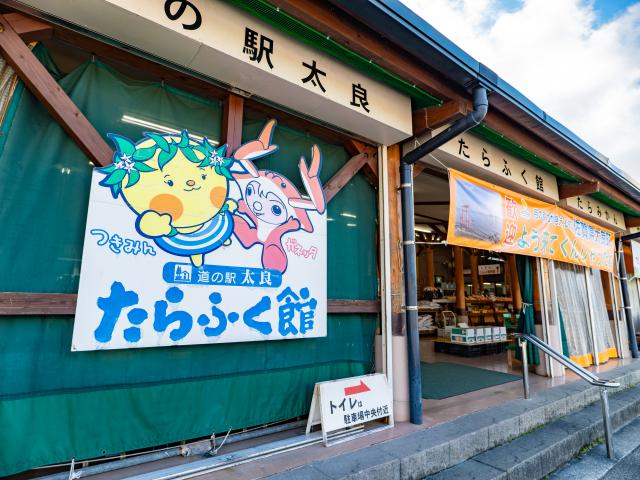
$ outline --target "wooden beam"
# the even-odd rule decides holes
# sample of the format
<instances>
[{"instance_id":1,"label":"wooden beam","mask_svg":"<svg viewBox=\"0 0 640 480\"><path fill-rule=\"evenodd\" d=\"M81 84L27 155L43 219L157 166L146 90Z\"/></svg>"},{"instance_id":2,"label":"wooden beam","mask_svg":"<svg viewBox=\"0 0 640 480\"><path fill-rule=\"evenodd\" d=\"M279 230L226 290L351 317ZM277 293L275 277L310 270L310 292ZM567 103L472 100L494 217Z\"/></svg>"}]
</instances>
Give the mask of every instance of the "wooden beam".
<instances>
[{"instance_id":1,"label":"wooden beam","mask_svg":"<svg viewBox=\"0 0 640 480\"><path fill-rule=\"evenodd\" d=\"M426 276L425 283L427 287L435 287L434 264L434 252L433 247L429 246L426 251L426 261L425 259L426 267Z\"/></svg>"},{"instance_id":2,"label":"wooden beam","mask_svg":"<svg viewBox=\"0 0 640 480\"><path fill-rule=\"evenodd\" d=\"M22 293L2 292L0 295L0 315L71 315L75 314L77 294L60 294L38 293Z\"/></svg>"},{"instance_id":3,"label":"wooden beam","mask_svg":"<svg viewBox=\"0 0 640 480\"><path fill-rule=\"evenodd\" d=\"M435 217L429 216L414 212L415 216L429 220L431 220L444 224L448 221L447 220L441 219Z\"/></svg>"},{"instance_id":4,"label":"wooden beam","mask_svg":"<svg viewBox=\"0 0 640 480\"><path fill-rule=\"evenodd\" d=\"M448 181L448 173L421 161L417 161L413 166L413 177L414 179L424 173L428 175L433 176L442 180Z\"/></svg>"},{"instance_id":5,"label":"wooden beam","mask_svg":"<svg viewBox=\"0 0 640 480\"><path fill-rule=\"evenodd\" d=\"M464 96L464 92L455 88L441 76L422 66L413 58L408 55L403 54L399 48L385 38L381 32L375 32L367 26L358 22L348 15L332 6L329 2L319 2L315 0L269 0L271 4L365 58L439 98L444 99L460 98Z\"/></svg>"},{"instance_id":6,"label":"wooden beam","mask_svg":"<svg viewBox=\"0 0 640 480\"><path fill-rule=\"evenodd\" d=\"M369 153L365 152L357 155L348 160L343 166L324 186L324 192L327 203L352 179L369 160Z\"/></svg>"},{"instance_id":7,"label":"wooden beam","mask_svg":"<svg viewBox=\"0 0 640 480\"><path fill-rule=\"evenodd\" d=\"M33 54L9 23L4 16L0 16L0 51L6 60L14 69L19 77L65 131L96 166L106 166L112 162L113 152L106 142Z\"/></svg>"},{"instance_id":8,"label":"wooden beam","mask_svg":"<svg viewBox=\"0 0 640 480\"><path fill-rule=\"evenodd\" d=\"M378 167L377 150L373 147L353 138L345 139L344 146L345 148L350 155L354 156L361 153L367 152L369 155L369 159L362 169L363 173L371 185L377 188L378 184Z\"/></svg>"},{"instance_id":9,"label":"wooden beam","mask_svg":"<svg viewBox=\"0 0 640 480\"><path fill-rule=\"evenodd\" d=\"M413 166L413 177L414 179L418 177L427 167L428 166L426 163L420 162L416 162Z\"/></svg>"},{"instance_id":10,"label":"wooden beam","mask_svg":"<svg viewBox=\"0 0 640 480\"><path fill-rule=\"evenodd\" d=\"M468 101L462 98L457 98L444 103L440 106L422 108L412 111L413 136L419 135L428 130L432 130L451 123L467 114L470 109L470 105Z\"/></svg>"},{"instance_id":11,"label":"wooden beam","mask_svg":"<svg viewBox=\"0 0 640 480\"><path fill-rule=\"evenodd\" d=\"M368 145L361 141L351 138L346 138L343 144L348 153L352 156L362 153L367 149Z\"/></svg>"},{"instance_id":12,"label":"wooden beam","mask_svg":"<svg viewBox=\"0 0 640 480\"><path fill-rule=\"evenodd\" d=\"M583 195L599 192L600 190L600 181L589 181L591 182L577 183L564 183L558 184L558 188L559 198L562 199Z\"/></svg>"},{"instance_id":13,"label":"wooden beam","mask_svg":"<svg viewBox=\"0 0 640 480\"><path fill-rule=\"evenodd\" d=\"M523 304L519 280L517 272L516 263L516 258L514 254L507 254L507 266L509 270L509 274L511 285L512 304L514 309L517 314L522 310Z\"/></svg>"},{"instance_id":14,"label":"wooden beam","mask_svg":"<svg viewBox=\"0 0 640 480\"><path fill-rule=\"evenodd\" d=\"M22 39L26 43L50 39L53 35L53 26L40 20L28 16L21 13L8 13L3 16L13 29Z\"/></svg>"},{"instance_id":15,"label":"wooden beam","mask_svg":"<svg viewBox=\"0 0 640 480\"><path fill-rule=\"evenodd\" d=\"M628 230L630 228L640 227L640 217L625 215L625 224Z\"/></svg>"},{"instance_id":16,"label":"wooden beam","mask_svg":"<svg viewBox=\"0 0 640 480\"><path fill-rule=\"evenodd\" d=\"M37 293L5 292L0 292L0 316L23 316L46 315L75 315L77 294ZM380 304L378 300L341 299L328 299L327 313L376 313L380 311Z\"/></svg>"},{"instance_id":17,"label":"wooden beam","mask_svg":"<svg viewBox=\"0 0 640 480\"><path fill-rule=\"evenodd\" d=\"M377 300L355 300L347 299L343 300L335 299L329 299L328 301L327 309L328 313L376 313L380 312L380 302Z\"/></svg>"},{"instance_id":18,"label":"wooden beam","mask_svg":"<svg viewBox=\"0 0 640 480\"><path fill-rule=\"evenodd\" d=\"M223 142L228 145L228 150L227 155L231 155L242 143L242 132L244 105L244 101L243 97L230 93L223 102L222 136Z\"/></svg>"},{"instance_id":19,"label":"wooden beam","mask_svg":"<svg viewBox=\"0 0 640 480\"><path fill-rule=\"evenodd\" d=\"M480 286L478 268L478 256L477 251L474 250L470 252L470 272L472 288L471 293L476 296L480 291L479 286Z\"/></svg>"}]
</instances>

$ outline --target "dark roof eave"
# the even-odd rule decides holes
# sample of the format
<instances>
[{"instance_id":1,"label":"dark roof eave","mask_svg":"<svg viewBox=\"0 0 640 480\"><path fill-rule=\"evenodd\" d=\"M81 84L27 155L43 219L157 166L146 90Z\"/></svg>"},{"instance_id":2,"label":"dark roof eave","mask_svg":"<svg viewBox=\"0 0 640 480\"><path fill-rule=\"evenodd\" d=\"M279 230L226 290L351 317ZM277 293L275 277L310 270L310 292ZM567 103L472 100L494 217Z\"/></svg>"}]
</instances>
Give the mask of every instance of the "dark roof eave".
<instances>
[{"instance_id":1,"label":"dark roof eave","mask_svg":"<svg viewBox=\"0 0 640 480\"><path fill-rule=\"evenodd\" d=\"M572 158L578 163L593 171L602 179L640 203L640 185L636 184L627 174L610 162L608 158L596 150L564 126L548 115L524 95L501 78L489 68L474 59L407 7L397 0L330 0L335 4L376 31L383 32L386 38L463 88L468 88L476 81L493 92L491 100L492 106L498 109L527 128L533 129L553 146Z\"/></svg>"}]
</instances>

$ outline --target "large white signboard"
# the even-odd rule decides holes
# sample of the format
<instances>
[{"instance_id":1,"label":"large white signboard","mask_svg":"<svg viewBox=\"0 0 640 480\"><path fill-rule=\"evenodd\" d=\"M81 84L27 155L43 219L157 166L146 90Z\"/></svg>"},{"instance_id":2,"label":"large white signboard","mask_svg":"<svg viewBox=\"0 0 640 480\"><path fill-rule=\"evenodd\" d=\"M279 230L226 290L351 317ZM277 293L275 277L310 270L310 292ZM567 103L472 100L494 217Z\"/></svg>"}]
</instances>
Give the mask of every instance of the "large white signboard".
<instances>
[{"instance_id":1,"label":"large white signboard","mask_svg":"<svg viewBox=\"0 0 640 480\"><path fill-rule=\"evenodd\" d=\"M328 55L290 37L258 18L220 0L134 0L21 0L33 7L147 52L250 93L288 107L362 136L380 144L394 144L412 135L411 101L409 97L369 77Z\"/></svg>"},{"instance_id":2,"label":"large white signboard","mask_svg":"<svg viewBox=\"0 0 640 480\"><path fill-rule=\"evenodd\" d=\"M618 230L626 230L626 227L623 213L594 199L588 195L571 197L564 200L564 205L570 209L597 221L605 224Z\"/></svg>"},{"instance_id":3,"label":"large white signboard","mask_svg":"<svg viewBox=\"0 0 640 480\"><path fill-rule=\"evenodd\" d=\"M117 135L110 135L117 148L112 166L94 170L88 213L72 350L88 350L304 338L326 336L326 204L319 176L321 153L314 145L308 162L302 157L298 165L303 187L302 195L290 180L273 171L259 170L252 160L274 153L278 147L270 143L276 121L269 121L258 139L241 146L233 155L226 156L226 146L217 147L204 139L194 140L186 131L181 134L148 133L138 143Z\"/></svg>"},{"instance_id":4,"label":"large white signboard","mask_svg":"<svg viewBox=\"0 0 640 480\"><path fill-rule=\"evenodd\" d=\"M540 197L545 197L554 201L559 201L557 181L554 175L533 165L470 133L467 132L439 147L439 151L449 155L450 167L466 169L470 165L475 167L477 171L485 172L506 182L516 184ZM436 135L440 130L433 133Z\"/></svg>"}]
</instances>

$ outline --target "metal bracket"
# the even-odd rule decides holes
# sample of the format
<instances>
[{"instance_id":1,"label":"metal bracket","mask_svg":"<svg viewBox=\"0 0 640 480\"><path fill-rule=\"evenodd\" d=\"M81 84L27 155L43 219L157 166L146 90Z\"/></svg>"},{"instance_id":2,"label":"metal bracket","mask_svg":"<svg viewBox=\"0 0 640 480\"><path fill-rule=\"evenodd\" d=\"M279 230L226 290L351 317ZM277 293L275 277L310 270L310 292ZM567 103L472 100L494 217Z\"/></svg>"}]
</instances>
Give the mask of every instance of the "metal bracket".
<instances>
[{"instance_id":1,"label":"metal bracket","mask_svg":"<svg viewBox=\"0 0 640 480\"><path fill-rule=\"evenodd\" d=\"M75 471L75 464L76 460L75 457L72 457L70 465L70 469L69 473L68 480L74 480L80 478L81 474L80 473Z\"/></svg>"}]
</instances>

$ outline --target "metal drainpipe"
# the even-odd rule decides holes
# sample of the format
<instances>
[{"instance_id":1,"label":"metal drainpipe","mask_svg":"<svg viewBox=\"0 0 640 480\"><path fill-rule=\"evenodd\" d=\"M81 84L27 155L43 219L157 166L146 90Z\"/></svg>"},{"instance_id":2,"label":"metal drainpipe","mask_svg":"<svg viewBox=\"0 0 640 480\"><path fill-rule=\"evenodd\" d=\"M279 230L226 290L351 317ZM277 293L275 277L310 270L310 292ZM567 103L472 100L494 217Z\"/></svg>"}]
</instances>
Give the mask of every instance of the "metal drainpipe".
<instances>
[{"instance_id":1,"label":"metal drainpipe","mask_svg":"<svg viewBox=\"0 0 640 480\"><path fill-rule=\"evenodd\" d=\"M403 235L405 303L408 352L410 422L414 424L422 424L422 395L417 305L416 259L413 184L413 164L421 158L430 153L448 141L480 123L484 118L488 109L487 90L483 87L476 87L473 91L473 101L474 111L453 123L450 127L443 131L403 157L400 168L401 172L401 192Z\"/></svg>"},{"instance_id":2,"label":"metal drainpipe","mask_svg":"<svg viewBox=\"0 0 640 480\"><path fill-rule=\"evenodd\" d=\"M618 248L619 270L620 282L623 304L623 312L627 329L632 358L638 358L639 356L638 347L632 315L630 313L631 309L630 302L627 279L626 266L624 261L623 244L623 239L629 238L624 236L618 240Z\"/></svg>"}]
</instances>

